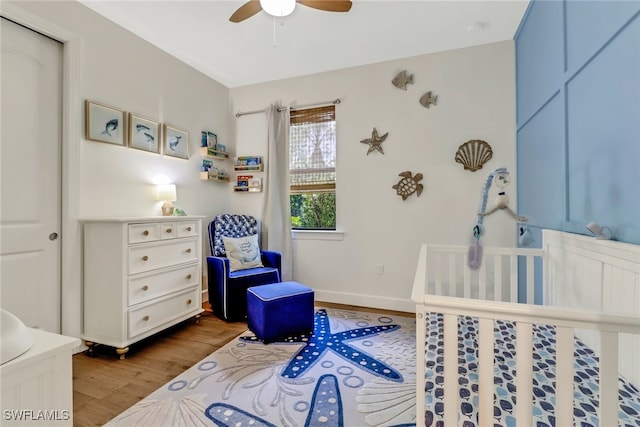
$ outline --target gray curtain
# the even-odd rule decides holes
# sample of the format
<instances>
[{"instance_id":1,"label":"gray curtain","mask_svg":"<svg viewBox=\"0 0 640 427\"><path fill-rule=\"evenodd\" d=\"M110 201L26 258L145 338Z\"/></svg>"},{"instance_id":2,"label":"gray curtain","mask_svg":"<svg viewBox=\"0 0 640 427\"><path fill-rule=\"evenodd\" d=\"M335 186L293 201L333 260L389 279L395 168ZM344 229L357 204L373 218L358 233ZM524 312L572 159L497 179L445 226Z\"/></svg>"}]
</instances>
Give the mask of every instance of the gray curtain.
<instances>
[{"instance_id":1,"label":"gray curtain","mask_svg":"<svg viewBox=\"0 0 640 427\"><path fill-rule=\"evenodd\" d=\"M262 218L262 245L269 250L280 252L282 256L282 281L293 280L291 229L289 187L289 124L290 116L288 108L273 104L266 109L268 141L268 149L265 175L266 179L263 185L265 191Z\"/></svg>"}]
</instances>

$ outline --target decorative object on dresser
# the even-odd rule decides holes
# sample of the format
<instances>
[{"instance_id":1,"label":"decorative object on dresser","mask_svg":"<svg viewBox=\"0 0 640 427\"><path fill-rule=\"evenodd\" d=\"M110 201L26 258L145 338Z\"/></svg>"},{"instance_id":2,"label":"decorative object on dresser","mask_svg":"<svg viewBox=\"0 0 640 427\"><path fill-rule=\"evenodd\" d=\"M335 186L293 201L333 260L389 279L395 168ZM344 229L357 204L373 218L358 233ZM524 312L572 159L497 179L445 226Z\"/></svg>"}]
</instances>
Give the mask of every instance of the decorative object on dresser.
<instances>
[{"instance_id":1,"label":"decorative object on dresser","mask_svg":"<svg viewBox=\"0 0 640 427\"><path fill-rule=\"evenodd\" d=\"M176 187L174 184L170 184L166 185L159 185L156 187L157 193L157 201L164 201L164 204L162 206L162 216L169 216L173 214L174 208L172 202L177 200Z\"/></svg>"},{"instance_id":2,"label":"decorative object on dresser","mask_svg":"<svg viewBox=\"0 0 640 427\"><path fill-rule=\"evenodd\" d=\"M202 311L201 271L202 267L201 246L201 216L158 217L100 218L84 220L84 328L82 336L91 353L96 343L115 347L122 360L129 345L192 317L198 320Z\"/></svg>"}]
</instances>

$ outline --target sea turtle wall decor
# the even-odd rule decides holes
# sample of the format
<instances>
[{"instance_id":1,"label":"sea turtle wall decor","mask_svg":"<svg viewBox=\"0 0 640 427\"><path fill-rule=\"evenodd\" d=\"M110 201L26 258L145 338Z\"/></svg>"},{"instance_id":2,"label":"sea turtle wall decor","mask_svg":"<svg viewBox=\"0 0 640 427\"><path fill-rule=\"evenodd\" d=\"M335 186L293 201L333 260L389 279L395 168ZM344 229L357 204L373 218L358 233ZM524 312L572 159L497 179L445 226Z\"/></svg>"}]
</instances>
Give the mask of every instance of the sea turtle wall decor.
<instances>
[{"instance_id":1,"label":"sea turtle wall decor","mask_svg":"<svg viewBox=\"0 0 640 427\"><path fill-rule=\"evenodd\" d=\"M368 155L374 151L378 151L382 154L384 154L381 144L385 141L388 135L388 132L381 136L379 136L376 128L374 126L371 137L360 141L361 143L368 144L370 146L366 154Z\"/></svg>"},{"instance_id":2,"label":"sea turtle wall decor","mask_svg":"<svg viewBox=\"0 0 640 427\"><path fill-rule=\"evenodd\" d=\"M402 197L403 201L407 199L409 196L415 192L419 197L423 190L423 185L419 183L423 178L423 176L421 173L417 173L414 177L411 171L404 171L398 175L402 177L398 183L391 187L396 190L397 194Z\"/></svg>"},{"instance_id":3,"label":"sea turtle wall decor","mask_svg":"<svg viewBox=\"0 0 640 427\"><path fill-rule=\"evenodd\" d=\"M406 70L403 70L395 76L392 80L392 84L396 87L403 90L407 91L406 85L409 84L413 84L413 74L409 75L408 75Z\"/></svg>"}]
</instances>

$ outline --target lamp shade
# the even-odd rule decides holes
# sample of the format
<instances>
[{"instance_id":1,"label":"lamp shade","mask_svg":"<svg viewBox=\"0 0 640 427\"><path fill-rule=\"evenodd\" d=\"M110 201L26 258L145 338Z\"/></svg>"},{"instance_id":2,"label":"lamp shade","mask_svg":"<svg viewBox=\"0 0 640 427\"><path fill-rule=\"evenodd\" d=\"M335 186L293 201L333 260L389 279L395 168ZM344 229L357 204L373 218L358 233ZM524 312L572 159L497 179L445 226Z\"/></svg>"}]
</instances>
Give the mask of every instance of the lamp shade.
<instances>
[{"instance_id":1,"label":"lamp shade","mask_svg":"<svg viewBox=\"0 0 640 427\"><path fill-rule=\"evenodd\" d=\"M295 7L296 1L294 0L260 0L260 4L263 10L270 15L277 17L282 17L290 15L293 11Z\"/></svg>"},{"instance_id":2,"label":"lamp shade","mask_svg":"<svg viewBox=\"0 0 640 427\"><path fill-rule=\"evenodd\" d=\"M175 184L170 184L166 185L157 185L157 200L162 201L176 201L177 199L176 192L176 188Z\"/></svg>"}]
</instances>

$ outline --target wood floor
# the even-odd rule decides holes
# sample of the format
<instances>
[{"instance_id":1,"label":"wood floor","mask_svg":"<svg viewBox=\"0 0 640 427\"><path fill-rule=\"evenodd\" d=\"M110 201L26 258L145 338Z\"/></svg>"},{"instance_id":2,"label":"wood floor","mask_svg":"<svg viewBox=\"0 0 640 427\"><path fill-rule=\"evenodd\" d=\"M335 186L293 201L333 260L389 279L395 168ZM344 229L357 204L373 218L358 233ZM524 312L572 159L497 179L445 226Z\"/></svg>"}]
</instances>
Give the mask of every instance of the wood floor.
<instances>
[{"instance_id":1,"label":"wood floor","mask_svg":"<svg viewBox=\"0 0 640 427\"><path fill-rule=\"evenodd\" d=\"M93 358L84 353L73 355L73 378L74 426L81 427L101 426L116 416L233 339L247 329L246 322L228 323L214 316L205 305L205 310L198 325L192 320L186 321L148 339L132 345L124 360L119 359L113 348L97 346ZM413 313L407 313L319 302L315 305L413 317Z\"/></svg>"}]
</instances>

